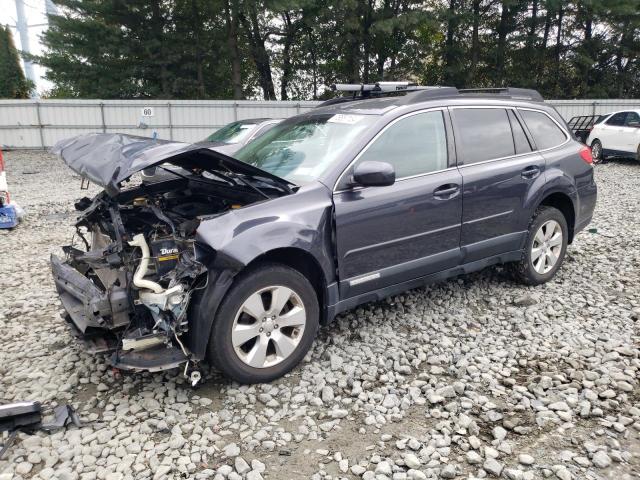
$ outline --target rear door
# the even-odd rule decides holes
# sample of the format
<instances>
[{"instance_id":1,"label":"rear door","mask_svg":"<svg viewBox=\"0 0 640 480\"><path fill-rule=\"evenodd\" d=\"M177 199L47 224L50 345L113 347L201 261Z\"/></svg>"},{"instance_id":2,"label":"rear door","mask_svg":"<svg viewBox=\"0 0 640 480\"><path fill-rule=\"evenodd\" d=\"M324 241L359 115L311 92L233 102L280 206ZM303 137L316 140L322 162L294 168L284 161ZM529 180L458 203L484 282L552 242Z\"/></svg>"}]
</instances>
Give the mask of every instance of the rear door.
<instances>
[{"instance_id":1,"label":"rear door","mask_svg":"<svg viewBox=\"0 0 640 480\"><path fill-rule=\"evenodd\" d=\"M523 208L528 195L539 184L544 183L545 159L535 151L522 123L522 119L514 109L499 107L451 107L459 167L463 181L463 205L461 247L464 264L496 255L521 249L525 237L530 215Z\"/></svg>"},{"instance_id":2,"label":"rear door","mask_svg":"<svg viewBox=\"0 0 640 480\"><path fill-rule=\"evenodd\" d=\"M617 151L623 150L624 140L624 125L627 113L628 112L618 112L601 124L600 130L598 133L598 137L600 140L604 150Z\"/></svg>"},{"instance_id":3,"label":"rear door","mask_svg":"<svg viewBox=\"0 0 640 480\"><path fill-rule=\"evenodd\" d=\"M640 142L640 115L634 111L629 111L626 116L621 135L621 150L625 152L636 154L638 150Z\"/></svg>"},{"instance_id":4,"label":"rear door","mask_svg":"<svg viewBox=\"0 0 640 480\"><path fill-rule=\"evenodd\" d=\"M453 142L448 140L447 130L451 129L443 109L437 109L409 114L393 121L383 129L361 153L339 180L334 193L336 240L340 282L340 296L346 298L457 266L460 259L460 227L462 211L461 176L453 158ZM376 161L390 163L396 171L396 180L393 185L381 187L350 187L347 182L355 166L362 161Z\"/></svg>"}]
</instances>

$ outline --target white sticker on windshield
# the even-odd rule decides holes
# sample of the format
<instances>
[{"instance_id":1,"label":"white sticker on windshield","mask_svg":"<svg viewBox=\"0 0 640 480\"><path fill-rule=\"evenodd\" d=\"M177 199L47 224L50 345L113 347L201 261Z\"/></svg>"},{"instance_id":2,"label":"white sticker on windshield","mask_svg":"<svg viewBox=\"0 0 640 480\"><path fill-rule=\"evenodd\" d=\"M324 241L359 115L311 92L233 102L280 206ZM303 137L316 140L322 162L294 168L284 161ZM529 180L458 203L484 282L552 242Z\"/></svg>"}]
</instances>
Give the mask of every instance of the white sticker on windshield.
<instances>
[{"instance_id":1,"label":"white sticker on windshield","mask_svg":"<svg viewBox=\"0 0 640 480\"><path fill-rule=\"evenodd\" d=\"M333 123L348 124L352 125L358 122L365 117L361 115L345 114L337 114L328 119L327 123Z\"/></svg>"}]
</instances>

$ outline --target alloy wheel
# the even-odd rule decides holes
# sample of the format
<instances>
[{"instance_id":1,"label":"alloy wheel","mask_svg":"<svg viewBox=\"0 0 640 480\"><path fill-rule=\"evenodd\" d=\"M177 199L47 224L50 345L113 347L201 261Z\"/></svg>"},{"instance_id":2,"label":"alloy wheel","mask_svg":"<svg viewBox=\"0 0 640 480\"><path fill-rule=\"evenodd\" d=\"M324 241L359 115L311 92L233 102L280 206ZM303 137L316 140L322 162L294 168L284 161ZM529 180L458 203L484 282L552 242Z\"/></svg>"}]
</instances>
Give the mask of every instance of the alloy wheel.
<instances>
[{"instance_id":1,"label":"alloy wheel","mask_svg":"<svg viewBox=\"0 0 640 480\"><path fill-rule=\"evenodd\" d=\"M562 250L563 238L562 228L558 222L554 220L549 220L542 225L535 234L532 244L530 258L535 271L540 274L545 274L552 270L558 261Z\"/></svg>"},{"instance_id":2,"label":"alloy wheel","mask_svg":"<svg viewBox=\"0 0 640 480\"><path fill-rule=\"evenodd\" d=\"M306 311L300 296L292 289L282 286L270 286L252 293L242 304L235 316L231 334L234 350L242 362L254 368L267 368L278 364L290 356L296 349L302 338L306 323Z\"/></svg>"}]
</instances>

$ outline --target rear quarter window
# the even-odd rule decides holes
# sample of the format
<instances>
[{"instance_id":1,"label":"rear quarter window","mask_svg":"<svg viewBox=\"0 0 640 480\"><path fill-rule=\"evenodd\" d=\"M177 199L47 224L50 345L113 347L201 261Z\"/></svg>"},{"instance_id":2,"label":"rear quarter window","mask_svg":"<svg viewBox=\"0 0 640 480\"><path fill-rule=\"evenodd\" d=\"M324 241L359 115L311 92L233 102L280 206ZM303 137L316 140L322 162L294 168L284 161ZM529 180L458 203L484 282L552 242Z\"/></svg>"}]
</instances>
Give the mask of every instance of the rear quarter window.
<instances>
[{"instance_id":1,"label":"rear quarter window","mask_svg":"<svg viewBox=\"0 0 640 480\"><path fill-rule=\"evenodd\" d=\"M565 142L567 139L565 132L548 116L544 113L530 110L525 110L519 109L521 115L536 144L537 150L542 150L555 147Z\"/></svg>"}]
</instances>

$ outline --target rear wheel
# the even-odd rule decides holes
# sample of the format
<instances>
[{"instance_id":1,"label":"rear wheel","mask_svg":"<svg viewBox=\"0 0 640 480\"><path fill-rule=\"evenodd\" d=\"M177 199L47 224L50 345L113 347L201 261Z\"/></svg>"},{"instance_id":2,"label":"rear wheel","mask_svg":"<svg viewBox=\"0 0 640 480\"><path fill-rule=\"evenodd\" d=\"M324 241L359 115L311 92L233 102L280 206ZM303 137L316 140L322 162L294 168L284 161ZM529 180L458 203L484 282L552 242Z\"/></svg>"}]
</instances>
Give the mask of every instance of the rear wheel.
<instances>
[{"instance_id":1,"label":"rear wheel","mask_svg":"<svg viewBox=\"0 0 640 480\"><path fill-rule=\"evenodd\" d=\"M241 383L257 383L268 382L287 373L301 361L311 346L319 324L319 308L316 293L309 281L300 272L280 264L266 264L240 275L221 304L212 328L208 349L208 356L211 362L227 376Z\"/></svg>"},{"instance_id":2,"label":"rear wheel","mask_svg":"<svg viewBox=\"0 0 640 480\"><path fill-rule=\"evenodd\" d=\"M595 164L601 163L604 159L603 149L602 145L600 141L596 139L592 142L591 147L591 151L594 165Z\"/></svg>"},{"instance_id":3,"label":"rear wheel","mask_svg":"<svg viewBox=\"0 0 640 480\"><path fill-rule=\"evenodd\" d=\"M514 265L514 273L518 280L528 285L538 285L549 281L560 267L565 256L568 240L568 229L566 220L563 214L556 207L542 206L537 209L529 228L523 259Z\"/></svg>"}]
</instances>

